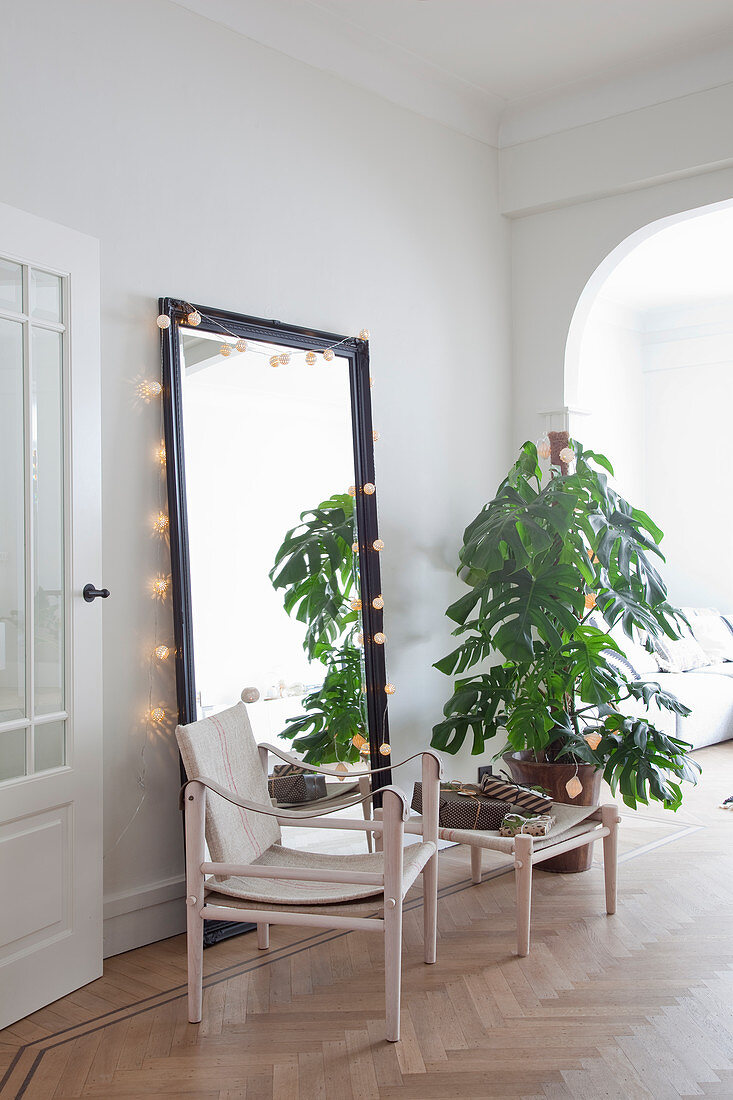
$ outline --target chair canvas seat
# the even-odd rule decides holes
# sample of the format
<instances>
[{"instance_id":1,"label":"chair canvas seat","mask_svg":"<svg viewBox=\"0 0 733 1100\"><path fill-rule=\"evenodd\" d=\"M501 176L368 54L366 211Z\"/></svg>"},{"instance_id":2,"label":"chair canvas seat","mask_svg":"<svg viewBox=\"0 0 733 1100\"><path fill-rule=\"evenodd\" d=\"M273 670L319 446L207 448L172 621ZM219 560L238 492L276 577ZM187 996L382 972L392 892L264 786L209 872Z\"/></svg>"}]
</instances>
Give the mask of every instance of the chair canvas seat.
<instances>
[{"instance_id":1,"label":"chair canvas seat","mask_svg":"<svg viewBox=\"0 0 733 1100\"><path fill-rule=\"evenodd\" d=\"M384 895L381 887L358 884L251 878L233 876L222 880L208 879L206 885L217 893L253 901L284 905L331 904ZM321 870L330 870L384 873L384 858L382 853L340 855L297 850L279 844L274 844L253 861L253 865ZM429 859L435 854L436 846L430 841L407 846L404 850L402 897L407 892Z\"/></svg>"}]
</instances>

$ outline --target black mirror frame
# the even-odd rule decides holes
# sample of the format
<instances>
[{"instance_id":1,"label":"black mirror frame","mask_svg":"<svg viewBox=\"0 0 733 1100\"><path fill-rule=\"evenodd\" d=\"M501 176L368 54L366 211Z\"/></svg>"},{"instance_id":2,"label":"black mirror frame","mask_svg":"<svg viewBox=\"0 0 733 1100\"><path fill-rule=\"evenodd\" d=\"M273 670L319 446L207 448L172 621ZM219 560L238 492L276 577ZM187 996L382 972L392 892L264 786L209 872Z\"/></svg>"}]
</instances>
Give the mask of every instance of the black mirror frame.
<instances>
[{"instance_id":1,"label":"black mirror frame","mask_svg":"<svg viewBox=\"0 0 733 1100\"><path fill-rule=\"evenodd\" d=\"M169 327L161 330L164 427L170 539L178 719L180 724L192 723L197 717L192 621L182 406L181 365L179 329L188 326L187 315L195 309L201 316L200 330L223 336L228 335L317 352L338 344L338 355L348 359L349 364L355 480L364 646L367 716L372 767L386 769L374 776L373 790L391 783L390 759L379 752L389 739L385 646L373 643L374 634L383 630L383 610L374 607L372 601L381 594L380 552L372 548L378 538L377 493L365 494L361 487L375 482L369 348L367 341L225 311L166 297L159 299L159 312L170 319Z\"/></svg>"}]
</instances>

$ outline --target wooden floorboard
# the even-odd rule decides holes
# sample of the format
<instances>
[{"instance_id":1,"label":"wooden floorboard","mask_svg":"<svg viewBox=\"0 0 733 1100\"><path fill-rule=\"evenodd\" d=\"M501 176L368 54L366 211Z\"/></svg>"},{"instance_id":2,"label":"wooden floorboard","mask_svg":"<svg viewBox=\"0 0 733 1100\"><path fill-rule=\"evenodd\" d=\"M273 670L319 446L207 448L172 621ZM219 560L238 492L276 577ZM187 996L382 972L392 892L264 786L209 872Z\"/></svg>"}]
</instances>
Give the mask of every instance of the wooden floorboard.
<instances>
[{"instance_id":1,"label":"wooden floorboard","mask_svg":"<svg viewBox=\"0 0 733 1100\"><path fill-rule=\"evenodd\" d=\"M664 1100L692 1096L733 1098L733 815L716 807L733 789L733 742L698 752L705 776L677 816L655 809L622 816L618 914L605 916L600 859L588 873L569 877L535 872L531 956L514 957L514 887L503 857L492 858L481 886L471 886L468 849L452 847L441 852L438 963L426 968L421 959L422 910L418 890L409 898L405 914L402 1038L398 1045L384 1042L382 957L380 937L273 927L270 952L259 952L251 933L205 951L204 1019L197 1027L186 1022L184 937L179 937L107 960L104 977L0 1033L0 1097L16 1100L67 1100L86 1097L126 1100L155 1096L202 1100L467 1100L496 1097L502 1100Z\"/></svg>"}]
</instances>

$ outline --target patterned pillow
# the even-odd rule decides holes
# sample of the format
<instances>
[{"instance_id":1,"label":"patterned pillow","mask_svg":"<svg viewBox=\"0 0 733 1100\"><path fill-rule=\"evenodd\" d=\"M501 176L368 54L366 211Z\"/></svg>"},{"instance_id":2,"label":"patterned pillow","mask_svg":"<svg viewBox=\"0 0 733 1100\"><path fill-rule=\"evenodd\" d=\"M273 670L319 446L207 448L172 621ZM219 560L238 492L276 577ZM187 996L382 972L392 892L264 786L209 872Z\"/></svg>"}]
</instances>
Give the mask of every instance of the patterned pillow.
<instances>
[{"instance_id":1,"label":"patterned pillow","mask_svg":"<svg viewBox=\"0 0 733 1100\"><path fill-rule=\"evenodd\" d=\"M654 649L660 672L684 672L708 666L711 662L709 658L699 643L688 629L683 626L681 637L677 640L673 640L665 636L653 639Z\"/></svg>"},{"instance_id":2,"label":"patterned pillow","mask_svg":"<svg viewBox=\"0 0 733 1100\"><path fill-rule=\"evenodd\" d=\"M727 621L716 609L708 608L682 608L685 614L690 622L694 636L711 663L726 661L733 661L733 631Z\"/></svg>"},{"instance_id":3,"label":"patterned pillow","mask_svg":"<svg viewBox=\"0 0 733 1100\"><path fill-rule=\"evenodd\" d=\"M604 658L620 672L632 681L642 679L651 674L658 672L658 664L655 656L647 651L641 643L631 640L624 632L619 622L611 630L599 612L594 612L588 619L589 624L608 634L610 638L620 648L621 654L611 649L604 651Z\"/></svg>"}]
</instances>

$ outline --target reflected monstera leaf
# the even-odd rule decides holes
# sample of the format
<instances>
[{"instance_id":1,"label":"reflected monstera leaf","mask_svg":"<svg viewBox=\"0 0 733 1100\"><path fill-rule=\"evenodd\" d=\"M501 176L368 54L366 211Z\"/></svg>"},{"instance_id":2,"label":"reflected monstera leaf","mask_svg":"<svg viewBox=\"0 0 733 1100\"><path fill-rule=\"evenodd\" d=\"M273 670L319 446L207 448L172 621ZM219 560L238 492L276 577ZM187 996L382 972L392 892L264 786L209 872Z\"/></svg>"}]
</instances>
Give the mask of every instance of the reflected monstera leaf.
<instances>
[{"instance_id":1,"label":"reflected monstera leaf","mask_svg":"<svg viewBox=\"0 0 733 1100\"><path fill-rule=\"evenodd\" d=\"M307 763L322 764L343 761L356 763L361 756L351 740L357 735L365 736L366 723L362 690L362 652L355 642L360 628L360 615L350 605L358 590L358 559L354 552L355 500L348 494L335 494L317 506L300 514L301 523L287 532L269 575L274 588L282 591L285 611L306 626L303 647L311 660L320 662L326 670L322 685L303 699L304 714L289 719L280 736L293 741L293 749L302 753Z\"/></svg>"}]
</instances>

